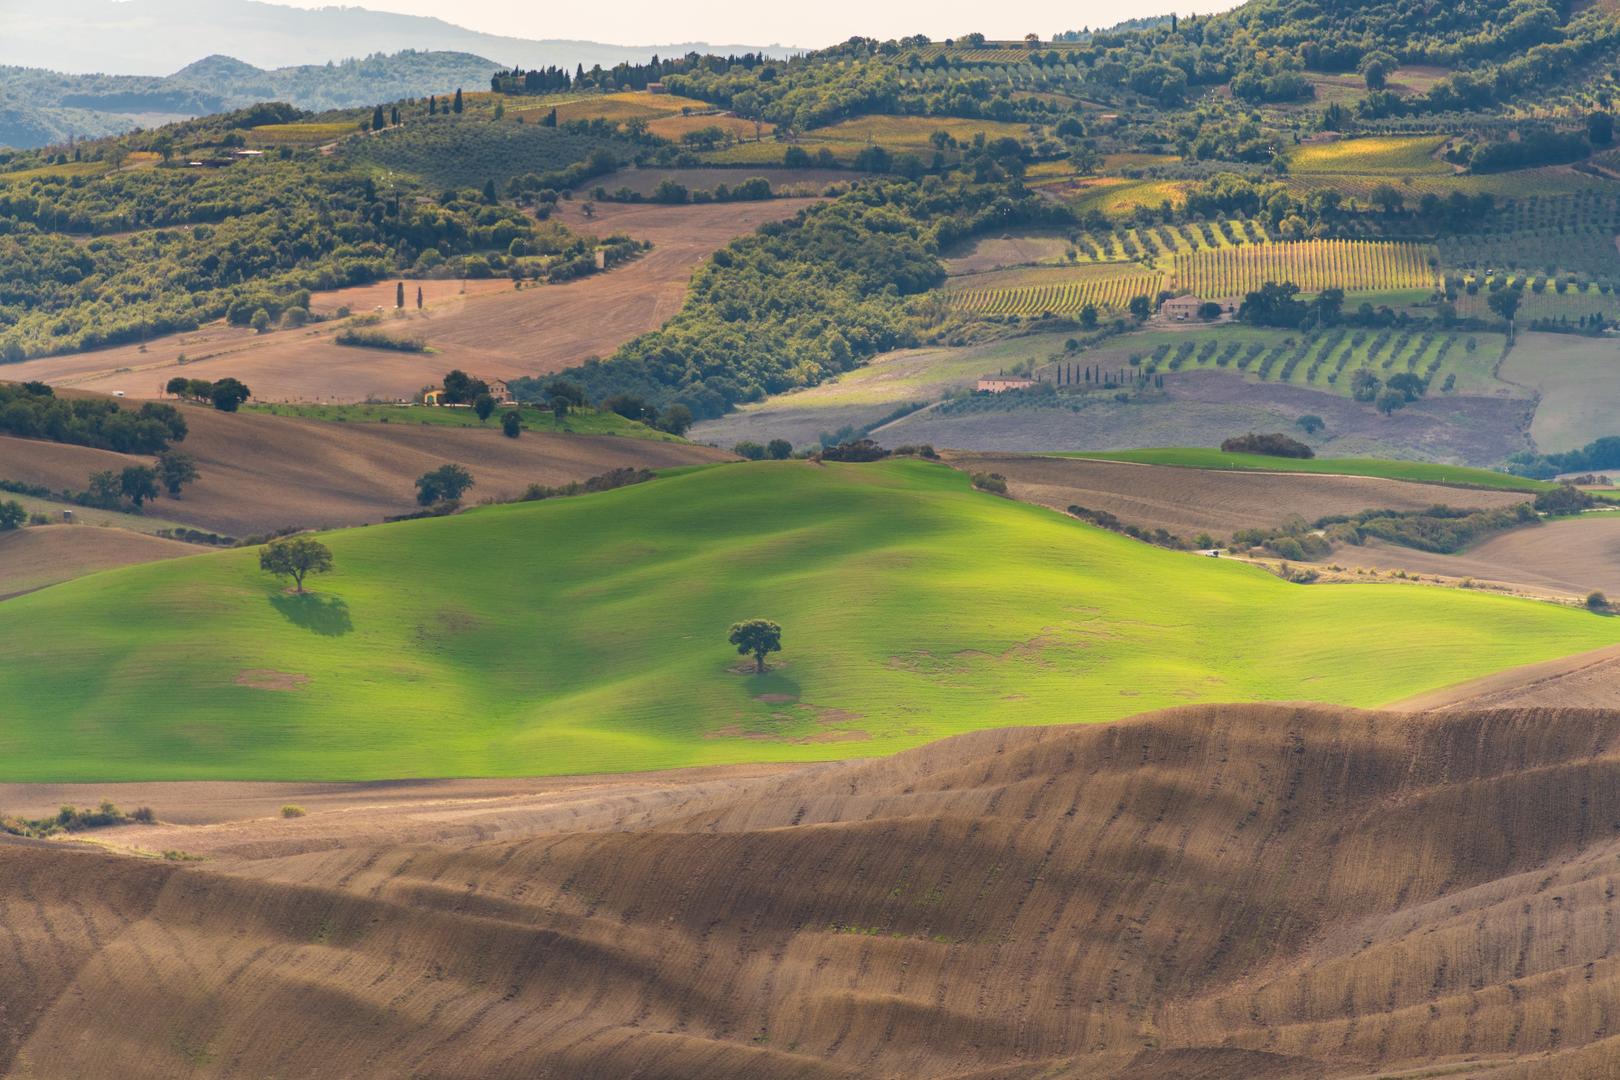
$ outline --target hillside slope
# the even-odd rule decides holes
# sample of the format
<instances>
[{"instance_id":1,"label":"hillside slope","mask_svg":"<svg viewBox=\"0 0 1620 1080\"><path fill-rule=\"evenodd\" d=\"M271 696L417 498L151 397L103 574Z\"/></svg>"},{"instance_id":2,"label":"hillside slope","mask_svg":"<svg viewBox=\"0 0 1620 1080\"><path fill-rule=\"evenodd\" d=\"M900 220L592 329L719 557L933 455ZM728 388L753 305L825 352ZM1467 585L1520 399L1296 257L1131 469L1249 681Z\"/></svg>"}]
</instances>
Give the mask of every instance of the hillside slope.
<instances>
[{"instance_id":1,"label":"hillside slope","mask_svg":"<svg viewBox=\"0 0 1620 1080\"><path fill-rule=\"evenodd\" d=\"M4 844L0 880L13 956L29 977L0 985L0 1073L9 1076L226 1076L643 1077L1350 1078L1440 1069L1478 1079L1612 1076L1620 986L1613 864L1620 853L1620 712L1533 710L1405 716L1301 707L1196 707L1111 725L980 732L873 763L810 767L795 775L691 785L683 797L646 799L604 790L602 812L532 816L525 832L473 802L400 808L415 833L391 847L320 838L302 854L246 846L193 865L124 858L57 845ZM221 825L243 836L297 835L312 819ZM103 834L121 844L184 832L160 825ZM493 840L469 844L466 822L486 822Z\"/></svg>"},{"instance_id":2,"label":"hillside slope","mask_svg":"<svg viewBox=\"0 0 1620 1080\"><path fill-rule=\"evenodd\" d=\"M1581 611L1466 592L1393 585L1295 587L1253 567L1152 548L1042 509L971 491L967 478L943 466L901 461L862 466L793 461L732 464L587 497L479 509L463 515L328 534L337 569L300 598L260 571L252 549L112 572L17 598L0 606L0 640L15 644L0 677L0 780L333 779L551 774L878 755L987 725L1105 720L1195 700L1325 700L1368 707L1519 664L1591 650L1620 641L1620 624ZM762 677L725 642L730 624L761 615L784 626L784 650Z\"/></svg>"}]
</instances>

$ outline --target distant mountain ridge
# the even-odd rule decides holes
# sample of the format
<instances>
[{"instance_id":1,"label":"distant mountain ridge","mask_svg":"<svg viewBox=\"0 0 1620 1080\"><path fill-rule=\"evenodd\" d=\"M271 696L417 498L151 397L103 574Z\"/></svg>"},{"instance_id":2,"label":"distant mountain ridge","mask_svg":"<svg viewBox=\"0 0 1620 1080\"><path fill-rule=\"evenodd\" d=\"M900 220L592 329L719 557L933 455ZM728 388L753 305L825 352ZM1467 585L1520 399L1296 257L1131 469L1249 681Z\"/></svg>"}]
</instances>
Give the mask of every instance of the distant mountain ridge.
<instances>
[{"instance_id":1,"label":"distant mountain ridge","mask_svg":"<svg viewBox=\"0 0 1620 1080\"><path fill-rule=\"evenodd\" d=\"M324 63L344 58L408 50L467 53L522 67L613 65L622 61L644 61L652 55L679 55L689 51L790 53L800 50L779 46L713 45L689 42L638 46L621 46L579 41L523 39L468 30L438 18L380 12L358 7L296 8L253 0L55 0L20 11L15 3L0 18L0 63L74 73L111 72L155 76L177 71L208 56L227 55L264 69Z\"/></svg>"},{"instance_id":2,"label":"distant mountain ridge","mask_svg":"<svg viewBox=\"0 0 1620 1080\"><path fill-rule=\"evenodd\" d=\"M265 70L226 55L205 56L168 76L90 75L68 74L34 68L0 67L0 145L24 148L124 132L133 128L237 109L261 101L283 101L311 110L367 106L378 102L452 91L458 87L486 88L490 75L502 65L469 53L404 51L393 55Z\"/></svg>"}]
</instances>

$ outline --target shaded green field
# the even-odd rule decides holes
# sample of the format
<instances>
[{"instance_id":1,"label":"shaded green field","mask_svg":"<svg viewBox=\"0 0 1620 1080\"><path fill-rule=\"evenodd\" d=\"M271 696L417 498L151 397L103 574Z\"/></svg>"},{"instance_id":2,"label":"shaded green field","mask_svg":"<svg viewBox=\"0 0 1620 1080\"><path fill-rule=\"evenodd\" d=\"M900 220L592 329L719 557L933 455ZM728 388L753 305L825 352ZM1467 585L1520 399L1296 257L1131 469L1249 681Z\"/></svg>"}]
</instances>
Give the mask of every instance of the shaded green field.
<instances>
[{"instance_id":1,"label":"shaded green field","mask_svg":"<svg viewBox=\"0 0 1620 1080\"><path fill-rule=\"evenodd\" d=\"M1399 461L1365 458L1331 458L1293 459L1198 448L1164 448L1101 452L1080 452L1049 455L1056 456L1132 462L1144 464L1224 470L1289 472L1354 475L1436 484L1459 485L1531 492L1549 489L1556 485L1486 469L1412 461Z\"/></svg>"},{"instance_id":2,"label":"shaded green field","mask_svg":"<svg viewBox=\"0 0 1620 1080\"><path fill-rule=\"evenodd\" d=\"M365 404L265 404L244 406L243 411L337 422L425 424L440 426L500 428L501 416L511 408L499 408L483 425L470 408ZM679 441L677 437L607 411L587 408L572 411L565 420L559 421L550 410L520 407L524 430L595 435L616 435L660 441Z\"/></svg>"},{"instance_id":3,"label":"shaded green field","mask_svg":"<svg viewBox=\"0 0 1620 1080\"><path fill-rule=\"evenodd\" d=\"M821 759L886 753L975 728L1104 720L1189 701L1301 699L1371 706L1497 670L1620 641L1620 623L1564 608L1467 592L1388 585L1296 587L1246 565L1155 549L1041 509L976 492L952 469L915 462L831 466L786 461L721 466L595 496L485 508L462 515L330 533L337 569L307 597L290 596L258 570L253 549L98 574L0 604L0 639L10 643L0 683L0 780L114 780L149 778L334 779L580 773L747 761ZM757 615L783 623L786 650L758 677L724 641L729 623Z\"/></svg>"}]
</instances>

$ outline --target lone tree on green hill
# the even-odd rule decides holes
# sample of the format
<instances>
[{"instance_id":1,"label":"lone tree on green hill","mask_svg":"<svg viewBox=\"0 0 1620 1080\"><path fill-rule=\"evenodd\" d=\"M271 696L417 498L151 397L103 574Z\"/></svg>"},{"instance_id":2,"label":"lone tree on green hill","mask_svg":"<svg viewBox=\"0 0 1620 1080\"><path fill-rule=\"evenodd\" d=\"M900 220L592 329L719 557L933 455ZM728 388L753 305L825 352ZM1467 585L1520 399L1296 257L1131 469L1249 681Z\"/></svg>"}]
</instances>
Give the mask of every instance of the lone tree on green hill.
<instances>
[{"instance_id":1,"label":"lone tree on green hill","mask_svg":"<svg viewBox=\"0 0 1620 1080\"><path fill-rule=\"evenodd\" d=\"M755 618L731 625L728 641L735 646L740 655L754 655L757 673L763 673L766 669L765 658L768 653L781 651L781 626L768 620Z\"/></svg>"},{"instance_id":2,"label":"lone tree on green hill","mask_svg":"<svg viewBox=\"0 0 1620 1080\"><path fill-rule=\"evenodd\" d=\"M458 501L464 492L474 484L474 479L464 467L456 464L445 464L422 475L416 482L418 504L428 507L439 502L449 503Z\"/></svg>"},{"instance_id":3,"label":"lone tree on green hill","mask_svg":"<svg viewBox=\"0 0 1620 1080\"><path fill-rule=\"evenodd\" d=\"M279 577L289 577L295 582L295 591L303 594L305 575L331 572L333 564L332 552L324 545L310 537L299 536L274 541L260 550L260 568Z\"/></svg>"}]
</instances>

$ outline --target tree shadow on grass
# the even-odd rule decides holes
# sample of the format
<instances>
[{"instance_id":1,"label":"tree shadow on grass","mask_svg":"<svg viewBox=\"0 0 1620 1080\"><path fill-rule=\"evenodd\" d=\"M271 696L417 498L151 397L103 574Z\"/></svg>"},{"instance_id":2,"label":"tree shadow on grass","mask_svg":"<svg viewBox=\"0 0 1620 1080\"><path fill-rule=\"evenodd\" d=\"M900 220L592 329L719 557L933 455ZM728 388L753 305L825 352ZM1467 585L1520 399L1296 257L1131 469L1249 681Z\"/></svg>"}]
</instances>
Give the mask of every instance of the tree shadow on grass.
<instances>
[{"instance_id":1,"label":"tree shadow on grass","mask_svg":"<svg viewBox=\"0 0 1620 1080\"><path fill-rule=\"evenodd\" d=\"M322 636L333 637L344 635L354 630L347 603L339 597L322 597L312 593L294 594L279 593L269 597L272 606L292 623Z\"/></svg>"}]
</instances>

